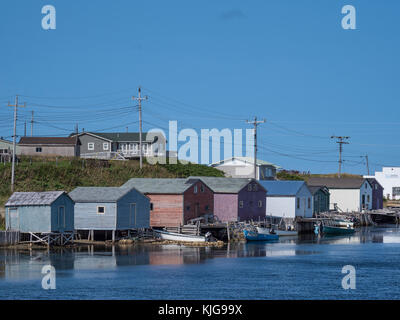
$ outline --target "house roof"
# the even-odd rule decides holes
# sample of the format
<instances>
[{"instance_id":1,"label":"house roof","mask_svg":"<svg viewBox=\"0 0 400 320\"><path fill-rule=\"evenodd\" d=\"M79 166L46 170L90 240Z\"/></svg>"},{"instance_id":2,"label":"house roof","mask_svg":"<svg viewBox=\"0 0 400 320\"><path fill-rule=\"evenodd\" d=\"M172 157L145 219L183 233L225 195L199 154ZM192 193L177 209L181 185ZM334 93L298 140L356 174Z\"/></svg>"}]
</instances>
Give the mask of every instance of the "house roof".
<instances>
[{"instance_id":1,"label":"house roof","mask_svg":"<svg viewBox=\"0 0 400 320\"><path fill-rule=\"evenodd\" d=\"M8 140L6 140L2 138L0 138L0 142L11 144L13 144L13 142Z\"/></svg>"},{"instance_id":2,"label":"house roof","mask_svg":"<svg viewBox=\"0 0 400 320\"><path fill-rule=\"evenodd\" d=\"M115 202L117 201L126 194L134 188L109 187L77 187L69 193L70 197L76 202L84 202L88 203L95 202Z\"/></svg>"},{"instance_id":3,"label":"house roof","mask_svg":"<svg viewBox=\"0 0 400 320\"><path fill-rule=\"evenodd\" d=\"M121 188L129 187L133 187L143 193L162 194L180 194L184 193L187 189L191 187L195 181L188 181L188 179L180 178L132 178L125 183Z\"/></svg>"},{"instance_id":4,"label":"house roof","mask_svg":"<svg viewBox=\"0 0 400 320\"><path fill-rule=\"evenodd\" d=\"M268 181L264 180L266 181L259 181L262 186L267 190L267 196L295 196L303 186L306 183L303 181Z\"/></svg>"},{"instance_id":5,"label":"house roof","mask_svg":"<svg viewBox=\"0 0 400 320\"><path fill-rule=\"evenodd\" d=\"M21 137L20 141L19 142L20 145L50 145L48 144L57 145L74 145L78 144L76 138L72 137Z\"/></svg>"},{"instance_id":6,"label":"house roof","mask_svg":"<svg viewBox=\"0 0 400 320\"><path fill-rule=\"evenodd\" d=\"M217 193L237 193L241 190L248 184L252 181L257 181L250 178L238 178L216 177L208 177L196 176L192 176L188 179L199 179L205 183L211 190Z\"/></svg>"},{"instance_id":7,"label":"house roof","mask_svg":"<svg viewBox=\"0 0 400 320\"><path fill-rule=\"evenodd\" d=\"M40 205L50 205L58 198L66 192L63 191L50 191L46 192L14 192L5 205L6 206L19 206Z\"/></svg>"},{"instance_id":8,"label":"house roof","mask_svg":"<svg viewBox=\"0 0 400 320\"><path fill-rule=\"evenodd\" d=\"M110 133L90 132L83 132L77 135L79 135L90 134L110 141L117 142L124 142L139 141L140 137L138 132L118 132ZM152 139L146 139L148 132L143 132L142 135L142 141L154 143L158 140L158 136L156 136ZM73 134L71 136L75 135L77 134Z\"/></svg>"},{"instance_id":9,"label":"house roof","mask_svg":"<svg viewBox=\"0 0 400 320\"><path fill-rule=\"evenodd\" d=\"M210 166L214 166L222 164L226 162L237 160L247 163L252 164L254 164L254 158L250 157L244 157L237 156L229 158L210 164L212 165ZM263 165L267 165L275 167L277 169L278 169L282 168L272 163L259 159L257 159L257 166Z\"/></svg>"},{"instance_id":10,"label":"house roof","mask_svg":"<svg viewBox=\"0 0 400 320\"><path fill-rule=\"evenodd\" d=\"M367 179L361 178L345 178L325 177L327 178L321 177L314 177L307 180L307 184L310 186L325 186L329 189L359 189L366 180Z\"/></svg>"},{"instance_id":11,"label":"house roof","mask_svg":"<svg viewBox=\"0 0 400 320\"><path fill-rule=\"evenodd\" d=\"M382 188L383 188L381 184L379 183L377 179L373 178L366 178L366 180L370 183L371 187L373 184L377 184L378 185Z\"/></svg>"},{"instance_id":12,"label":"house roof","mask_svg":"<svg viewBox=\"0 0 400 320\"><path fill-rule=\"evenodd\" d=\"M325 193L329 194L329 190L324 186L308 186L309 189L312 194L313 195L314 195L320 190L321 190Z\"/></svg>"}]
</instances>

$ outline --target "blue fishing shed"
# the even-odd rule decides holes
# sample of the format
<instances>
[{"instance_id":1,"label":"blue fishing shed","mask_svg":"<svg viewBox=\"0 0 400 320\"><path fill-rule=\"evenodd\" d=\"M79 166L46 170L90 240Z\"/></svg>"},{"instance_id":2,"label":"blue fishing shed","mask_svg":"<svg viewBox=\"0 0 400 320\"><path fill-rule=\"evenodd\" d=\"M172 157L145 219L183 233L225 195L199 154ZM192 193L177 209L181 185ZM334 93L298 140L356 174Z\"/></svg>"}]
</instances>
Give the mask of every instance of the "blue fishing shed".
<instances>
[{"instance_id":1,"label":"blue fishing shed","mask_svg":"<svg viewBox=\"0 0 400 320\"><path fill-rule=\"evenodd\" d=\"M29 233L72 232L74 229L74 202L65 191L51 191L47 192L14 192L5 205L6 213L6 229L18 231L22 233Z\"/></svg>"},{"instance_id":2,"label":"blue fishing shed","mask_svg":"<svg viewBox=\"0 0 400 320\"><path fill-rule=\"evenodd\" d=\"M119 230L127 230L143 228L149 228L150 220L150 199L134 188L118 187L78 187L69 193L70 197L75 201L75 230L101 230L105 231L110 230L114 231Z\"/></svg>"}]
</instances>

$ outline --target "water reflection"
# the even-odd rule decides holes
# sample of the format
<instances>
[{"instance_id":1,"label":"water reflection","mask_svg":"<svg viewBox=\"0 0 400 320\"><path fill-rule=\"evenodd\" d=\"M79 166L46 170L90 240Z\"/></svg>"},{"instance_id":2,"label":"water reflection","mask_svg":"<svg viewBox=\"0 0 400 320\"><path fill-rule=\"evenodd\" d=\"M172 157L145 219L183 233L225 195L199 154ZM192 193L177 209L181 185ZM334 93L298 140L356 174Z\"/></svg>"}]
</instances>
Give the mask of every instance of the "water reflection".
<instances>
[{"instance_id":1,"label":"water reflection","mask_svg":"<svg viewBox=\"0 0 400 320\"><path fill-rule=\"evenodd\" d=\"M10 280L25 280L42 278L41 270L44 265L52 264L57 269L57 276L64 277L72 277L81 271L96 270L114 270L121 267L147 265L168 265L201 264L210 259L227 258L250 258L254 257L279 258L288 258L298 256L319 254L325 250L329 250L330 246L318 246L322 244L341 245L347 245L371 243L400 243L400 235L399 228L362 228L352 235L328 237L311 234L294 237L282 237L280 241L276 243L255 242L243 243L231 243L222 248L188 247L177 245L168 245L98 246L89 245L52 250L30 250L0 249L0 287L1 279Z\"/></svg>"}]
</instances>

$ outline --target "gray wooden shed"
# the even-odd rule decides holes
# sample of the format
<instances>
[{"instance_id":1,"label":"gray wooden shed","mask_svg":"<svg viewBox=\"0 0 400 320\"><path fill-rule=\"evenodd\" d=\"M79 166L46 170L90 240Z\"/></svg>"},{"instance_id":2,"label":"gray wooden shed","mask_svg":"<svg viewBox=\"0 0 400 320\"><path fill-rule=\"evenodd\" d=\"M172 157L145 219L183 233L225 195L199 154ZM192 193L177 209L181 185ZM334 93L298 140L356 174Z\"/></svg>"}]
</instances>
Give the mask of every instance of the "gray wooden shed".
<instances>
[{"instance_id":1,"label":"gray wooden shed","mask_svg":"<svg viewBox=\"0 0 400 320\"><path fill-rule=\"evenodd\" d=\"M74 205L73 201L65 191L50 191L48 192L16 192L10 197L5 205L6 211L6 229L18 231L22 233L46 233L57 232L61 233L68 232L73 232L74 228Z\"/></svg>"},{"instance_id":2,"label":"gray wooden shed","mask_svg":"<svg viewBox=\"0 0 400 320\"><path fill-rule=\"evenodd\" d=\"M75 201L75 230L87 230L92 231L92 240L94 230L111 231L114 239L115 231L149 228L150 220L150 199L134 188L116 187L78 187L69 193L70 197Z\"/></svg>"}]
</instances>

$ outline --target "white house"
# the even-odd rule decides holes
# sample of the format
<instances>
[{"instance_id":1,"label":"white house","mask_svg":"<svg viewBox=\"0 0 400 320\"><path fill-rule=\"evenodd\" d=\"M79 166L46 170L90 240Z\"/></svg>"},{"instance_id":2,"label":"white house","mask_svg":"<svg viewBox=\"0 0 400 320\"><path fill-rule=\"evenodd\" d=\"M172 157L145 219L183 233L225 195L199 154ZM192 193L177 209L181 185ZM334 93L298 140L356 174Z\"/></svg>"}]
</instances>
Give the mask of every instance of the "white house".
<instances>
[{"instance_id":1,"label":"white house","mask_svg":"<svg viewBox=\"0 0 400 320\"><path fill-rule=\"evenodd\" d=\"M227 177L238 178L254 178L254 158L248 157L233 157L211 164L210 166L214 167L224 172ZM281 168L276 165L269 162L257 159L256 169L257 173L256 180L274 180L276 177L276 171Z\"/></svg>"},{"instance_id":2,"label":"white house","mask_svg":"<svg viewBox=\"0 0 400 320\"><path fill-rule=\"evenodd\" d=\"M300 217L304 217L308 218L313 217L313 206L312 195L307 185L304 181L260 181L260 184L267 190L266 213L267 216L291 218Z\"/></svg>"},{"instance_id":3,"label":"white house","mask_svg":"<svg viewBox=\"0 0 400 320\"><path fill-rule=\"evenodd\" d=\"M375 172L375 176L365 176L365 178L375 178L383 188L383 194L386 199L391 200L400 200L400 167L383 167L381 172Z\"/></svg>"},{"instance_id":4,"label":"white house","mask_svg":"<svg viewBox=\"0 0 400 320\"><path fill-rule=\"evenodd\" d=\"M317 177L313 178L310 178L307 182L309 186L324 186L328 188L330 193L330 210L337 210L345 212L360 212L364 209L368 210L372 210L372 187L368 180L363 178L324 178Z\"/></svg>"}]
</instances>

